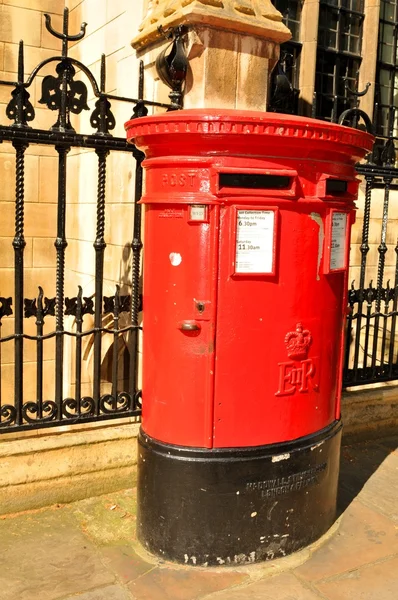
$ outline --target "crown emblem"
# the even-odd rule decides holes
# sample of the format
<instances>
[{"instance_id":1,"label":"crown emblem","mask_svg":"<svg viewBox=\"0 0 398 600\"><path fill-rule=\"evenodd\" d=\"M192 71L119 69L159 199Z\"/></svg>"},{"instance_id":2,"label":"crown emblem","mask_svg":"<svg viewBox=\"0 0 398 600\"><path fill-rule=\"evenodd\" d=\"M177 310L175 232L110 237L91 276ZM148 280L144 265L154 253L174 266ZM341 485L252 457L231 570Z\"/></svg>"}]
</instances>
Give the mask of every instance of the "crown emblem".
<instances>
[{"instance_id":1,"label":"crown emblem","mask_svg":"<svg viewBox=\"0 0 398 600\"><path fill-rule=\"evenodd\" d=\"M287 350L288 356L294 360L299 360L306 359L308 352L310 346L312 341L312 337L310 331L303 328L302 323L297 323L295 332L288 332L285 337L285 343Z\"/></svg>"}]
</instances>

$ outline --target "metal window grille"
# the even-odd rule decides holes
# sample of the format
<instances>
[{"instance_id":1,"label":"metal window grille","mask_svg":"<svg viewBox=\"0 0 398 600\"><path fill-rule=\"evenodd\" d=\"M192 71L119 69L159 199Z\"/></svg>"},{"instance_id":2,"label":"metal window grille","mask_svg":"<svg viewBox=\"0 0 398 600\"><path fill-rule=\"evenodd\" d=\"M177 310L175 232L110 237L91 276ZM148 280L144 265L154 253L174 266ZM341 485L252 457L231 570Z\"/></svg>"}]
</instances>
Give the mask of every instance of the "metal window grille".
<instances>
[{"instance_id":1,"label":"metal window grille","mask_svg":"<svg viewBox=\"0 0 398 600\"><path fill-rule=\"evenodd\" d=\"M398 138L398 118L397 111L398 89L398 0L382 0L380 8L379 36L378 41L378 55L376 81L375 111L376 131L377 135L385 138L389 137Z\"/></svg>"},{"instance_id":2,"label":"metal window grille","mask_svg":"<svg viewBox=\"0 0 398 600\"><path fill-rule=\"evenodd\" d=\"M281 13L283 18L283 22L290 30L292 34L292 37L291 41L300 42L300 33L301 13L302 3L298 0L276 0L275 6Z\"/></svg>"},{"instance_id":3,"label":"metal window grille","mask_svg":"<svg viewBox=\"0 0 398 600\"><path fill-rule=\"evenodd\" d=\"M272 90L270 101L269 110L284 113L297 114L298 110L299 82L300 58L301 49L300 36L301 15L302 3L298 0L276 0L275 6L282 14L284 23L290 30L292 34L292 40L281 45L280 52L280 59L273 73L271 86Z\"/></svg>"},{"instance_id":4,"label":"metal window grille","mask_svg":"<svg viewBox=\"0 0 398 600\"><path fill-rule=\"evenodd\" d=\"M361 49L364 12L362 0L321 0L318 29L318 46L315 89L316 93L316 108L315 113L317 117L329 120L336 121L339 114L350 107L352 101L346 85L346 81L351 89L356 89L361 61Z\"/></svg>"}]
</instances>

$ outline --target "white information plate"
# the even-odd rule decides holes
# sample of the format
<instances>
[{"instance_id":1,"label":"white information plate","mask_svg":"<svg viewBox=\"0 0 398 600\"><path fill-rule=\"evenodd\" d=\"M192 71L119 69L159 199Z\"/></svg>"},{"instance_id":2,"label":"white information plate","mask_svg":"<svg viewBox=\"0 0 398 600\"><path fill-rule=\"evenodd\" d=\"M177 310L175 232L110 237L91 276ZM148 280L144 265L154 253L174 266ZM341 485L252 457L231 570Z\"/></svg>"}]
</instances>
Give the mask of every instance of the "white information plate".
<instances>
[{"instance_id":1,"label":"white information plate","mask_svg":"<svg viewBox=\"0 0 398 600\"><path fill-rule=\"evenodd\" d=\"M332 215L331 240L330 259L330 270L338 270L346 267L345 261L346 259L346 245L347 223L347 213L333 212Z\"/></svg>"},{"instance_id":2,"label":"white information plate","mask_svg":"<svg viewBox=\"0 0 398 600\"><path fill-rule=\"evenodd\" d=\"M207 220L207 212L206 208L208 208L204 205L190 205L189 208L189 220L194 221L203 221Z\"/></svg>"},{"instance_id":3,"label":"white information plate","mask_svg":"<svg viewBox=\"0 0 398 600\"><path fill-rule=\"evenodd\" d=\"M271 274L274 270L274 240L275 212L272 210L237 210L235 268L235 273L246 273Z\"/></svg>"}]
</instances>

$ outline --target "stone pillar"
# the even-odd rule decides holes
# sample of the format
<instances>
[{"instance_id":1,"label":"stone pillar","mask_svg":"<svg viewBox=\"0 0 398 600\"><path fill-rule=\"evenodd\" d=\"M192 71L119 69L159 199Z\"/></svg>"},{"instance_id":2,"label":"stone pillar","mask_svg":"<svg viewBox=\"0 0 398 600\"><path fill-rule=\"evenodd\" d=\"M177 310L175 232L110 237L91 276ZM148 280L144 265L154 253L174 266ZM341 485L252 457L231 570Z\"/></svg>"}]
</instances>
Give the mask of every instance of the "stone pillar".
<instances>
[{"instance_id":1,"label":"stone pillar","mask_svg":"<svg viewBox=\"0 0 398 600\"><path fill-rule=\"evenodd\" d=\"M373 114L375 94L375 89L376 71L378 47L378 36L374 30L378 28L380 12L380 0L365 0L365 17L363 27L362 56L363 57L360 69L358 90L362 91L365 87L367 82L371 82L371 86L365 96L360 98L360 108L368 114L371 120L373 119Z\"/></svg>"},{"instance_id":2,"label":"stone pillar","mask_svg":"<svg viewBox=\"0 0 398 600\"><path fill-rule=\"evenodd\" d=\"M320 0L307 0L303 5L301 20L301 33L300 38L302 43L302 47L300 59L301 64L299 81L300 97L300 114L311 116L313 97L315 89L315 76L316 70L317 48L319 9Z\"/></svg>"},{"instance_id":3,"label":"stone pillar","mask_svg":"<svg viewBox=\"0 0 398 600\"><path fill-rule=\"evenodd\" d=\"M158 78L155 67L156 58L169 42L159 31L159 25L165 30L184 24L188 30L186 47L189 63L183 108L226 108L266 110L269 84L269 76L279 57L279 44L291 38L290 32L282 22L282 17L269 0L149 0L146 17L139 29L139 33L132 43L139 57L143 59L146 71L146 81L145 98L168 103L168 89Z\"/></svg>"}]
</instances>

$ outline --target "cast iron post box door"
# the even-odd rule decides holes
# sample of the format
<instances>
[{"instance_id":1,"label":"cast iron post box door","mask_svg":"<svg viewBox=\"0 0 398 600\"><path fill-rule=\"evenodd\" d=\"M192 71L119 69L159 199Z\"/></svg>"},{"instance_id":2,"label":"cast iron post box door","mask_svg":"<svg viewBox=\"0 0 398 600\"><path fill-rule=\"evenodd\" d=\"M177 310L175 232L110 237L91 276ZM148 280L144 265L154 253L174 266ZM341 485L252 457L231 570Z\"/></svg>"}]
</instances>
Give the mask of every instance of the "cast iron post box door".
<instances>
[{"instance_id":1,"label":"cast iron post box door","mask_svg":"<svg viewBox=\"0 0 398 600\"><path fill-rule=\"evenodd\" d=\"M162 169L148 161L147 165L145 229L145 240L152 241L145 246L143 307L144 319L143 354L144 358L143 387L150 402L143 403L143 417L146 433L154 438L185 446L212 447L213 433L214 361L216 290L218 260L218 206L209 202L209 195L200 191L201 182L208 177L209 170L202 164L186 167L178 161L168 161Z\"/></svg>"},{"instance_id":2,"label":"cast iron post box door","mask_svg":"<svg viewBox=\"0 0 398 600\"><path fill-rule=\"evenodd\" d=\"M293 440L323 429L335 420L340 389L337 374L340 368L345 295L347 284L349 243L348 239L357 181L343 169L343 179L331 179L346 185L345 191L325 196L322 169L330 166L319 161L317 168L303 159L299 161L287 160L290 169L276 169L271 161L263 160L262 169L241 170L222 167L218 175L218 195L222 198L218 297L214 423L214 447L255 446ZM318 176L311 182L311 175L317 172ZM331 253L326 250L334 243Z\"/></svg>"}]
</instances>

